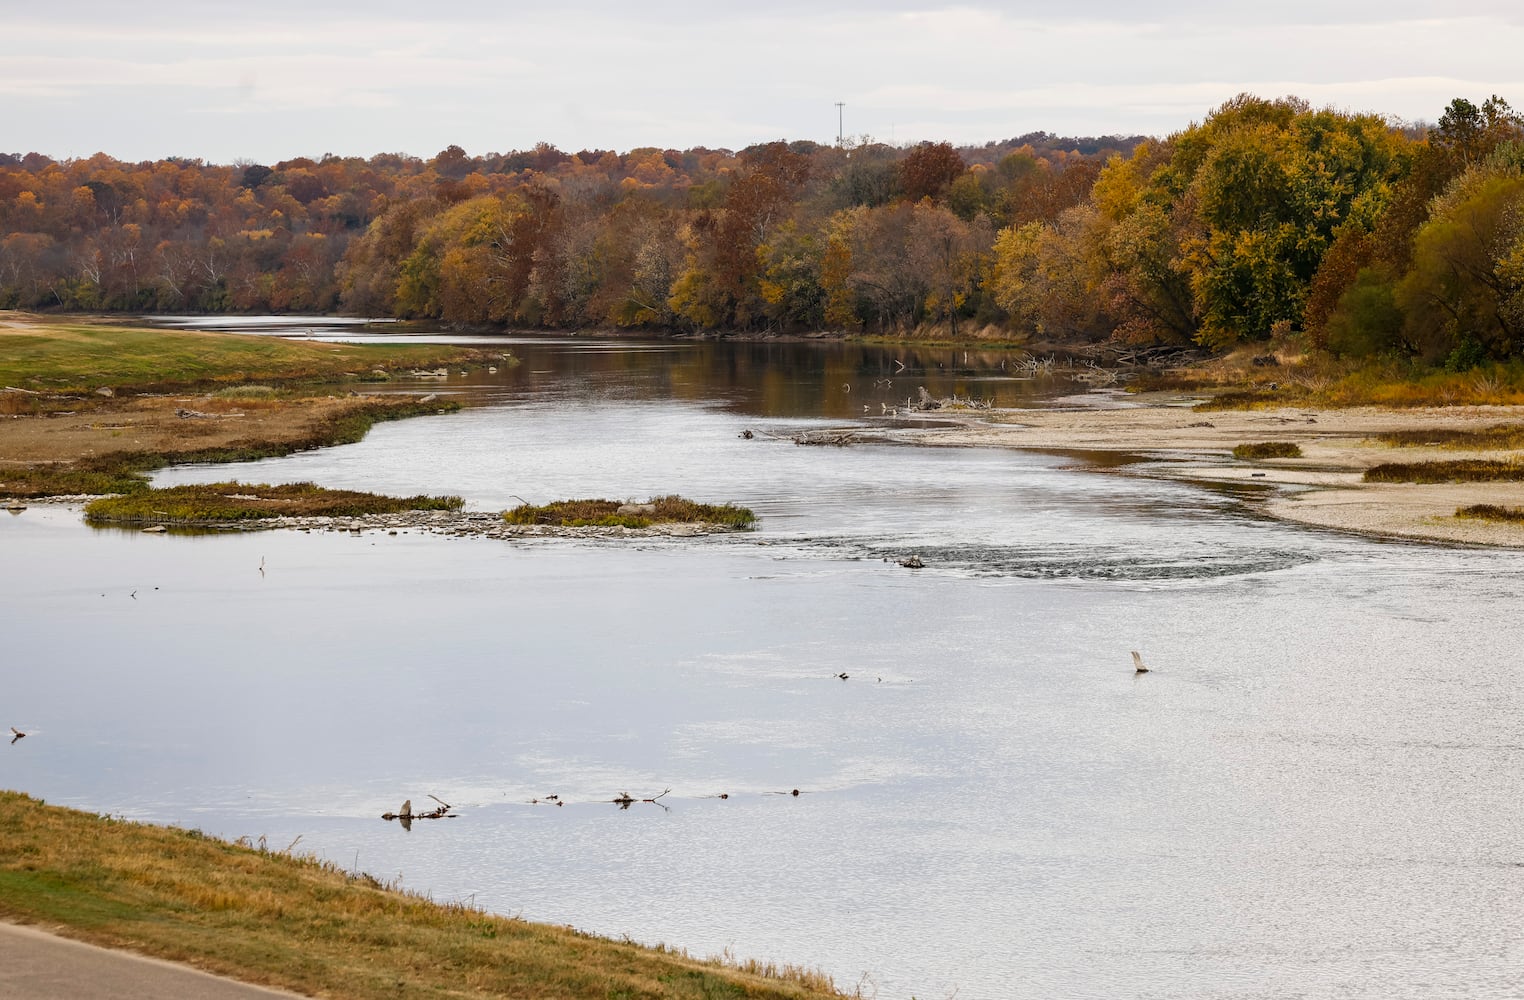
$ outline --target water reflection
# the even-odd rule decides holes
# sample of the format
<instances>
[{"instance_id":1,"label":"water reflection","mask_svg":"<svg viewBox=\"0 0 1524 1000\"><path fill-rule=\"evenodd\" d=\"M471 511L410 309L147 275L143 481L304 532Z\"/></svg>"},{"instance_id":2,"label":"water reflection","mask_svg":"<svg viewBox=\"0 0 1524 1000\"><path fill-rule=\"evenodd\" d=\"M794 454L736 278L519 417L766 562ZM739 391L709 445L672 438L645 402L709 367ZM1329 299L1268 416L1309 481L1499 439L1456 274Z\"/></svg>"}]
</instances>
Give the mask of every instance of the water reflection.
<instances>
[{"instance_id":1,"label":"water reflection","mask_svg":"<svg viewBox=\"0 0 1524 1000\"><path fill-rule=\"evenodd\" d=\"M869 345L838 342L643 341L636 339L578 338L517 334L376 333L365 320L316 317L159 317L161 322L194 328L289 336L295 331L311 331L311 339L373 343L450 343L505 350L519 360L516 365L449 370L448 376L404 380L394 387L400 391L439 391L456 394L473 403L511 403L530 398L543 402L569 404L657 398L719 406L735 413L766 417L883 417L916 396L923 385L935 398L961 397L1008 407L1028 405L1074 391L1076 384L1064 378L1020 376L1016 364L1030 355L1021 350Z\"/></svg>"}]
</instances>

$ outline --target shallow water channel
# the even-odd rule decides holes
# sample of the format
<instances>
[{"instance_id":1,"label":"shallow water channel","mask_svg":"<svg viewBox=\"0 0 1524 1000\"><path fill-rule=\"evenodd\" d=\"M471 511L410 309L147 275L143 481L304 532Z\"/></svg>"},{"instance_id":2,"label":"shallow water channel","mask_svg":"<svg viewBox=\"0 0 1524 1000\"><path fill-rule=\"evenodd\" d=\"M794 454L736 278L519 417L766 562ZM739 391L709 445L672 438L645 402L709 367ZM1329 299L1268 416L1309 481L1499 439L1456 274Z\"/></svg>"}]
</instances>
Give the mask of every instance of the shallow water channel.
<instances>
[{"instance_id":1,"label":"shallow water channel","mask_svg":"<svg viewBox=\"0 0 1524 1000\"><path fill-rule=\"evenodd\" d=\"M569 496L667 493L753 506L759 531L704 539L504 542L376 532L169 537L83 528L76 512L38 507L0 519L0 601L7 627L1 722L33 734L0 752L0 784L81 808L287 844L445 898L608 935L817 967L877 997L1514 997L1524 992L1524 702L1520 692L1522 554L1370 541L1265 521L1239 496L1149 477L1147 463L1097 471L1079 457L896 445L799 448L787 436L802 427L899 424L882 410L920 386L1035 406L1076 386L1013 381L998 355L799 345L656 344L516 339L503 345L521 364L387 387L455 393L472 405L460 413L379 426L360 444L242 466L169 470L162 481L300 481L394 492L459 492L475 510ZM434 793L460 816L401 827L378 816ZM914 552L928 565L913 573L894 561ZM1135 677L1132 648L1155 668Z\"/></svg>"}]
</instances>

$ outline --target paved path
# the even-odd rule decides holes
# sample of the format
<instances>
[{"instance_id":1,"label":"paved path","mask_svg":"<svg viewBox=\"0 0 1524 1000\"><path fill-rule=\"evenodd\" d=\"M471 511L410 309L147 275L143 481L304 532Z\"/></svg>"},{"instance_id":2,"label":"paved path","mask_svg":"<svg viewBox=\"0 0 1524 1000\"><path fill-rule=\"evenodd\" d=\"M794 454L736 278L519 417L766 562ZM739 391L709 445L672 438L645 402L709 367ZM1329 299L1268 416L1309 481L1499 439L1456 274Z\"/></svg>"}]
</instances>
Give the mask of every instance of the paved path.
<instances>
[{"instance_id":1,"label":"paved path","mask_svg":"<svg viewBox=\"0 0 1524 1000\"><path fill-rule=\"evenodd\" d=\"M185 966L76 942L32 928L0 922L0 1000L201 1000L270 1000L295 996L214 976Z\"/></svg>"}]
</instances>

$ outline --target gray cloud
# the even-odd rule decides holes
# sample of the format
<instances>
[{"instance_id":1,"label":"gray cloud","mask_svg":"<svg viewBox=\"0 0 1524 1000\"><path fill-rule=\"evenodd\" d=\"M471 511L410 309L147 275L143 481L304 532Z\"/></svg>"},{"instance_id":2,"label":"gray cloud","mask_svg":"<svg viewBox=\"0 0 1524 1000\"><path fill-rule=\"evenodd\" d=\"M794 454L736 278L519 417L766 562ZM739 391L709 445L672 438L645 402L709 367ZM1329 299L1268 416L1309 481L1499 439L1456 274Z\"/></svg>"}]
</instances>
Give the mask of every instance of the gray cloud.
<instances>
[{"instance_id":1,"label":"gray cloud","mask_svg":"<svg viewBox=\"0 0 1524 1000\"><path fill-rule=\"evenodd\" d=\"M837 100L845 101L848 132L901 142L929 138L978 143L1040 129L1069 134L1169 133L1241 91L1299 95L1318 104L1433 119L1453 96L1513 95L1524 105L1523 26L1511 6L1486 0L1447 20L1412 2L1288 3L1250 7L1183 0L1146 6L1107 0L1071 0L1056 17L1051 3L941 4L847 0L754 7L596 2L557 7L459 2L420 18L416 3L270 0L231 8L172 0L128 13L101 0L79 0L85 16L60 21L20 11L6 18L12 52L0 64L0 145L64 155L103 151L134 159L174 154L271 160L299 154L404 151L427 155L455 142L474 152L522 148L544 139L566 148L700 145L737 147L774 138L834 138Z\"/></svg>"}]
</instances>

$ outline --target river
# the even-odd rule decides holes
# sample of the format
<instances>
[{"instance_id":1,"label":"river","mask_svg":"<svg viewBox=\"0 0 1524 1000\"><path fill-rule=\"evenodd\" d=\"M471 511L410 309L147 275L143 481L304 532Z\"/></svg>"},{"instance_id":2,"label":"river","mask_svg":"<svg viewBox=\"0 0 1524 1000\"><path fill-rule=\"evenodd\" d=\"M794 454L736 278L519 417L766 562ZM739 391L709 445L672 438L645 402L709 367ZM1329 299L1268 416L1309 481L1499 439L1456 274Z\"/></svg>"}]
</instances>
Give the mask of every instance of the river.
<instances>
[{"instance_id":1,"label":"river","mask_svg":"<svg viewBox=\"0 0 1524 1000\"><path fill-rule=\"evenodd\" d=\"M453 414L377 426L363 443L240 466L165 470L161 482L314 480L332 487L461 494L473 510L586 494L638 499L660 492L749 505L762 517L757 532L697 539L493 541L378 532L160 536L83 527L75 510L39 507L0 519L0 603L6 610L3 718L33 734L0 752L0 783L62 804L294 847L446 899L645 942L814 966L875 997L1512 997L1524 992L1524 704L1519 685L1524 554L1373 541L1265 521L1241 495L1149 476L1148 461L1097 467L1085 456L904 446L797 447L789 434L830 425L914 426L884 412L920 385L1013 405L1122 404L1065 382L1014 380L1005 355L819 345L672 343L504 338L519 364L384 387L454 394L471 405ZM380 813L447 800L459 817L399 827ZM1155 669L1134 675L1133 648Z\"/></svg>"}]
</instances>

